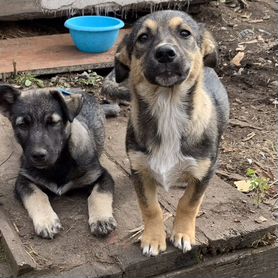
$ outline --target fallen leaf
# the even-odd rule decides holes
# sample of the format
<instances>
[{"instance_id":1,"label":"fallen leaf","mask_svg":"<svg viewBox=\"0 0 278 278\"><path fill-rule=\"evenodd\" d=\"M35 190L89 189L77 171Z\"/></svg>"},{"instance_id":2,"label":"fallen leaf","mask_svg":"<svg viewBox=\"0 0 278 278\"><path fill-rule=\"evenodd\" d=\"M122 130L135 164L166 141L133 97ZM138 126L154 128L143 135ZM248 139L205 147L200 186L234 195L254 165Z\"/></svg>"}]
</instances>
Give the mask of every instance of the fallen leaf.
<instances>
[{"instance_id":1,"label":"fallen leaf","mask_svg":"<svg viewBox=\"0 0 278 278\"><path fill-rule=\"evenodd\" d=\"M235 181L234 183L238 190L241 192L247 193L251 191L251 182L247 180L248 181L244 180L240 180L242 181Z\"/></svg>"},{"instance_id":2,"label":"fallen leaf","mask_svg":"<svg viewBox=\"0 0 278 278\"><path fill-rule=\"evenodd\" d=\"M245 53L241 51L237 53L231 61L230 63L237 66L241 66L241 64L240 64L242 60L244 57Z\"/></svg>"},{"instance_id":3,"label":"fallen leaf","mask_svg":"<svg viewBox=\"0 0 278 278\"><path fill-rule=\"evenodd\" d=\"M247 46L242 45L244 44L239 44L237 48L236 47L236 51L244 51L246 47Z\"/></svg>"},{"instance_id":4,"label":"fallen leaf","mask_svg":"<svg viewBox=\"0 0 278 278\"><path fill-rule=\"evenodd\" d=\"M261 216L259 218L254 220L255 222L260 224L267 221L267 219L265 217Z\"/></svg>"}]
</instances>

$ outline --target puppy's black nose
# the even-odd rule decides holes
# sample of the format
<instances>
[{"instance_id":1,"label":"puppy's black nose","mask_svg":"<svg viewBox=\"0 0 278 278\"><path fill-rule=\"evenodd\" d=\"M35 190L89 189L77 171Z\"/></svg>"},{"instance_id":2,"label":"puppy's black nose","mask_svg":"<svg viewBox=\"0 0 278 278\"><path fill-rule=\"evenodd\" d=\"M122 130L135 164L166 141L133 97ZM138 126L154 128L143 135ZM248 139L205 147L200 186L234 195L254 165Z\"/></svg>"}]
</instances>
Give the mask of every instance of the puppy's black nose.
<instances>
[{"instance_id":1,"label":"puppy's black nose","mask_svg":"<svg viewBox=\"0 0 278 278\"><path fill-rule=\"evenodd\" d=\"M38 149L34 149L31 154L33 160L37 162L41 162L45 160L47 155L47 151L45 149L41 148L36 148Z\"/></svg>"},{"instance_id":2,"label":"puppy's black nose","mask_svg":"<svg viewBox=\"0 0 278 278\"><path fill-rule=\"evenodd\" d=\"M177 55L175 49L170 45L166 44L161 46L156 49L155 56L156 60L160 63L169 63L173 62Z\"/></svg>"}]
</instances>

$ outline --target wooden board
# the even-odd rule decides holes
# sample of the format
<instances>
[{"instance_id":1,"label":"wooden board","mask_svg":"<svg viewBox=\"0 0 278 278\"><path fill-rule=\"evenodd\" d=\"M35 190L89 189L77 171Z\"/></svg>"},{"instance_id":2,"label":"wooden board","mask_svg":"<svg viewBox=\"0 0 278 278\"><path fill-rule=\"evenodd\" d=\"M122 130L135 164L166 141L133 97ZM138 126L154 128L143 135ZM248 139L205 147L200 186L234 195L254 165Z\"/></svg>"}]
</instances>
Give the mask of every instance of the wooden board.
<instances>
[{"instance_id":1,"label":"wooden board","mask_svg":"<svg viewBox=\"0 0 278 278\"><path fill-rule=\"evenodd\" d=\"M278 254L278 243L271 246L268 246L257 249L246 249L235 252L231 254L216 256L217 257L204 258L203 262L191 267L182 269L153 277L154 278L204 278L202 277L210 278L214 278L218 277L225 278L276 278L278 273L278 266L277 262Z\"/></svg>"},{"instance_id":2,"label":"wooden board","mask_svg":"<svg viewBox=\"0 0 278 278\"><path fill-rule=\"evenodd\" d=\"M8 258L10 262L11 266L12 273L16 276L30 271L34 269L36 265L32 258L26 251L18 235L3 209L0 209L0 222L1 242L6 252Z\"/></svg>"},{"instance_id":3,"label":"wooden board","mask_svg":"<svg viewBox=\"0 0 278 278\"><path fill-rule=\"evenodd\" d=\"M35 74L50 74L62 72L67 72L101 68L113 67L114 61L114 55L118 44L128 30L121 30L118 40L114 47L107 52L99 54L90 54L81 52L75 47L69 34L65 34L41 36L30 37L2 40L0 40L0 74L10 74L14 72L14 63L17 72L27 72Z\"/></svg>"},{"instance_id":4,"label":"wooden board","mask_svg":"<svg viewBox=\"0 0 278 278\"><path fill-rule=\"evenodd\" d=\"M168 242L168 248L166 252L157 257L151 258L142 256L139 245L129 239L129 231L142 225L142 221L135 194L132 184L129 178L129 166L124 149L125 134L127 119L122 117L108 120L106 124L107 139L105 149L105 154L102 159L103 164L111 173L116 183L115 206L115 216L118 222L117 230L105 239L98 239L90 235L87 223L87 205L86 196L79 194L56 197L51 200L54 209L58 214L65 229L53 240L44 240L35 236L32 225L27 213L13 195L13 188L18 169L18 162L20 151L13 139L10 125L5 119L0 117L0 164L12 153L11 157L0 167L0 201L11 216L11 221L15 223L19 230L19 235L26 250L30 251L37 264L37 271L28 273L28 277L48 276L71 277L124 277L146 277L170 272L184 268L188 269L199 264L203 258L213 257L217 254L228 255L231 251L254 247L262 240L267 243L271 243L267 236L275 231L277 224L272 218L271 213L264 208L256 209L249 198L218 178L214 178L209 187L201 210L205 213L197 219L197 244L192 251L184 254L175 248ZM168 192L160 191L160 201L165 212L174 214L177 202L183 192L183 188L173 188ZM262 215L268 220L260 224L254 221ZM171 229L173 216L167 222L167 229Z\"/></svg>"}]
</instances>

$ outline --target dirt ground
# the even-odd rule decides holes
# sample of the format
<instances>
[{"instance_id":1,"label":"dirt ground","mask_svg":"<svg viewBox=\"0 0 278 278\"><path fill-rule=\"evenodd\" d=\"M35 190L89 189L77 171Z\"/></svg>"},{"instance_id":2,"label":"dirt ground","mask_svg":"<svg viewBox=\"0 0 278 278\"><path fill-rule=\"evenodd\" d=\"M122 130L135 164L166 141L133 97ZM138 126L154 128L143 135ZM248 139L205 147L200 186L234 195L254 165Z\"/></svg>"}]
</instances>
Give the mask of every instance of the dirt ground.
<instances>
[{"instance_id":1,"label":"dirt ground","mask_svg":"<svg viewBox=\"0 0 278 278\"><path fill-rule=\"evenodd\" d=\"M277 94L278 83L277 78L277 55L278 51L277 30L277 6L273 0L248 1L248 8L240 11L234 1L226 5L213 2L195 18L204 22L213 33L219 45L219 51L220 61L217 71L228 91L230 100L231 112L230 117L231 121L222 142L218 173L232 184L234 180L241 179L238 174L245 177L248 167L256 170L258 176L268 178L273 186L267 193L266 198L277 198L277 128L276 121L277 113L276 107L278 103ZM244 54L243 58L238 65L231 64L232 59L240 52Z\"/></svg>"}]
</instances>

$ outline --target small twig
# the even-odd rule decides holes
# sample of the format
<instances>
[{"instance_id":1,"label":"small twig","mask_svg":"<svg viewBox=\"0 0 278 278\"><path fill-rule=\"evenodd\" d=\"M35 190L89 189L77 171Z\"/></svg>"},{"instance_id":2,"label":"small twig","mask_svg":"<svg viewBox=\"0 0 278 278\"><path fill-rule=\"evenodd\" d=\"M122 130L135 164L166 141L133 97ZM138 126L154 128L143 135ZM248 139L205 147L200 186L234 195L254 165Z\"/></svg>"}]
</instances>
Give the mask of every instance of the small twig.
<instances>
[{"instance_id":1,"label":"small twig","mask_svg":"<svg viewBox=\"0 0 278 278\"><path fill-rule=\"evenodd\" d=\"M254 160L254 163L258 166L264 171L267 171L266 167L265 169L264 166L261 165L258 161Z\"/></svg>"},{"instance_id":2,"label":"small twig","mask_svg":"<svg viewBox=\"0 0 278 278\"><path fill-rule=\"evenodd\" d=\"M255 19L253 20L249 20L248 23L260 23L265 21L262 19Z\"/></svg>"},{"instance_id":3,"label":"small twig","mask_svg":"<svg viewBox=\"0 0 278 278\"><path fill-rule=\"evenodd\" d=\"M65 235L66 234L76 225L74 223L69 229L65 231Z\"/></svg>"},{"instance_id":4,"label":"small twig","mask_svg":"<svg viewBox=\"0 0 278 278\"><path fill-rule=\"evenodd\" d=\"M17 226L13 221L12 223L17 233L19 234L19 230Z\"/></svg>"},{"instance_id":5,"label":"small twig","mask_svg":"<svg viewBox=\"0 0 278 278\"><path fill-rule=\"evenodd\" d=\"M39 259L45 262L47 262L50 260L44 257L34 250L32 246L28 245L30 246L28 246L30 250L29 251L25 251L33 258L33 260L37 263L35 259L31 254L32 254L38 258Z\"/></svg>"},{"instance_id":6,"label":"small twig","mask_svg":"<svg viewBox=\"0 0 278 278\"><path fill-rule=\"evenodd\" d=\"M133 229L130 229L129 232L131 235L130 234L129 239L135 239L136 242L139 241L144 230L144 225L141 225ZM172 214L167 212L163 216L163 220L164 222L169 219L169 218L173 216Z\"/></svg>"},{"instance_id":7,"label":"small twig","mask_svg":"<svg viewBox=\"0 0 278 278\"><path fill-rule=\"evenodd\" d=\"M6 82L6 74L4 73L2 73L2 81L5 82Z\"/></svg>"},{"instance_id":8,"label":"small twig","mask_svg":"<svg viewBox=\"0 0 278 278\"><path fill-rule=\"evenodd\" d=\"M218 169L217 171L216 169L216 174L222 176L223 176L232 180L238 181L243 180L246 178L241 175L234 173L228 173L222 170Z\"/></svg>"},{"instance_id":9,"label":"small twig","mask_svg":"<svg viewBox=\"0 0 278 278\"><path fill-rule=\"evenodd\" d=\"M13 153L13 150L9 155L4 161L0 163L0 167L4 164L9 160Z\"/></svg>"},{"instance_id":10,"label":"small twig","mask_svg":"<svg viewBox=\"0 0 278 278\"><path fill-rule=\"evenodd\" d=\"M240 42L239 45L246 44L251 44L259 42L257 41L259 40L256 39L252 40L244 42Z\"/></svg>"},{"instance_id":11,"label":"small twig","mask_svg":"<svg viewBox=\"0 0 278 278\"><path fill-rule=\"evenodd\" d=\"M278 182L278 179L274 180L271 184L270 182L269 186L273 186L274 184Z\"/></svg>"},{"instance_id":12,"label":"small twig","mask_svg":"<svg viewBox=\"0 0 278 278\"><path fill-rule=\"evenodd\" d=\"M244 122L237 119L230 119L229 122L231 125L236 126L243 127L241 128L247 127L260 130L263 130L263 128L259 127L257 127L247 122Z\"/></svg>"},{"instance_id":13,"label":"small twig","mask_svg":"<svg viewBox=\"0 0 278 278\"><path fill-rule=\"evenodd\" d=\"M198 215L196 217L198 218L205 214L205 212L203 211L199 211Z\"/></svg>"},{"instance_id":14,"label":"small twig","mask_svg":"<svg viewBox=\"0 0 278 278\"><path fill-rule=\"evenodd\" d=\"M37 263L33 256L32 257L33 251L27 251L26 249L26 252L30 257L35 264L37 264Z\"/></svg>"},{"instance_id":15,"label":"small twig","mask_svg":"<svg viewBox=\"0 0 278 278\"><path fill-rule=\"evenodd\" d=\"M244 142L248 141L253 138L256 134L253 132L249 133L243 140L242 138L242 142Z\"/></svg>"},{"instance_id":16,"label":"small twig","mask_svg":"<svg viewBox=\"0 0 278 278\"><path fill-rule=\"evenodd\" d=\"M16 62L17 61L13 60L13 77L16 78L17 73Z\"/></svg>"}]
</instances>

